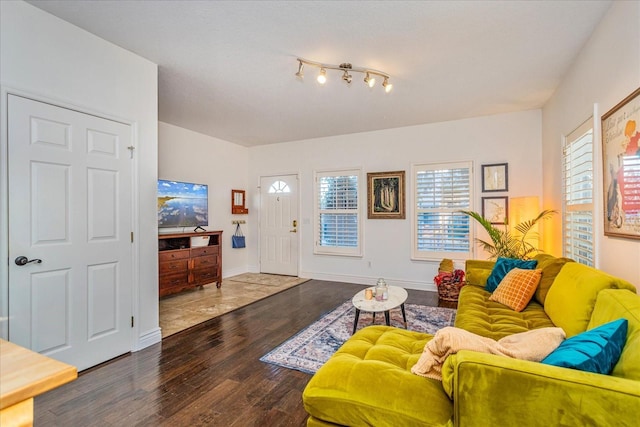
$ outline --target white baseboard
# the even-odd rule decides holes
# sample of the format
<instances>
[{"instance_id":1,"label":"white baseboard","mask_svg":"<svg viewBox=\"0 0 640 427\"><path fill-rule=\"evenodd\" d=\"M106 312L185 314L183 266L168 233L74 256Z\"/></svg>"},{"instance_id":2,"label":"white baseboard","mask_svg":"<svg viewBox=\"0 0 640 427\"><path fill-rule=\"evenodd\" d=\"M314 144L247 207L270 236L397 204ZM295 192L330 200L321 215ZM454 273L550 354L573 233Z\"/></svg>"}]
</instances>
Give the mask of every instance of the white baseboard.
<instances>
[{"instance_id":1,"label":"white baseboard","mask_svg":"<svg viewBox=\"0 0 640 427\"><path fill-rule=\"evenodd\" d=\"M227 279L231 277L246 273L251 271L247 271L246 268L236 268L234 269L226 270L222 272L223 279Z\"/></svg>"},{"instance_id":2,"label":"white baseboard","mask_svg":"<svg viewBox=\"0 0 640 427\"><path fill-rule=\"evenodd\" d=\"M136 348L132 349L133 352L138 351L150 346L158 343L162 341L161 328L158 327L142 334L139 338L136 344Z\"/></svg>"},{"instance_id":3,"label":"white baseboard","mask_svg":"<svg viewBox=\"0 0 640 427\"><path fill-rule=\"evenodd\" d=\"M333 274L305 271L300 273L300 277L321 280L352 283L374 286L378 278L379 277L373 277L337 274ZM408 289L437 292L437 289L434 283L430 283L398 279L384 277L388 285L399 286Z\"/></svg>"}]
</instances>

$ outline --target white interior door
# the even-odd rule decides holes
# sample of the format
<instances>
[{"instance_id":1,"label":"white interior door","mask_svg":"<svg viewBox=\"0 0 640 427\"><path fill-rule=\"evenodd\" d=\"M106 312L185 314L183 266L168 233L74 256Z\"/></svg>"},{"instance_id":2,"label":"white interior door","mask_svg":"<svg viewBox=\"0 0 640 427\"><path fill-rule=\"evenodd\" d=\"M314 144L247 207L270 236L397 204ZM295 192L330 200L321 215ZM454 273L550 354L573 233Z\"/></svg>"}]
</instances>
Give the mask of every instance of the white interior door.
<instances>
[{"instance_id":1,"label":"white interior door","mask_svg":"<svg viewBox=\"0 0 640 427\"><path fill-rule=\"evenodd\" d=\"M13 95L8 95L9 231L9 338L12 342L73 365L82 370L131 350L132 276L132 224L131 161L130 157L131 129L128 125Z\"/></svg>"},{"instance_id":2,"label":"white interior door","mask_svg":"<svg viewBox=\"0 0 640 427\"><path fill-rule=\"evenodd\" d=\"M261 272L266 273L298 276L298 230L300 229L298 221L298 180L297 175L261 177L260 239L260 258Z\"/></svg>"}]
</instances>

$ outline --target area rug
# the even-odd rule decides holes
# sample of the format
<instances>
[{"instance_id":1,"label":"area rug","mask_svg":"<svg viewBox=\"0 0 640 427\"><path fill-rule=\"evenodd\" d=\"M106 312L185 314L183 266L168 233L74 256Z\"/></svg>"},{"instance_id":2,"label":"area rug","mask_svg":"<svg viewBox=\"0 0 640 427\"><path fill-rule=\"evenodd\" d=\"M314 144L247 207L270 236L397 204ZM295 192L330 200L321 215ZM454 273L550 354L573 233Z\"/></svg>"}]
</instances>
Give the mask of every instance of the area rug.
<instances>
[{"instance_id":1,"label":"area rug","mask_svg":"<svg viewBox=\"0 0 640 427\"><path fill-rule=\"evenodd\" d=\"M307 327L262 357L260 361L291 369L313 374L325 363L352 334L355 311L350 299ZM437 330L454 324L456 309L425 306L414 304L405 304L405 308L409 330L434 334ZM390 326L404 327L400 309L390 310ZM361 312L358 324L358 329L372 324L372 313ZM375 324L386 324L383 313L378 313L375 318Z\"/></svg>"}]
</instances>

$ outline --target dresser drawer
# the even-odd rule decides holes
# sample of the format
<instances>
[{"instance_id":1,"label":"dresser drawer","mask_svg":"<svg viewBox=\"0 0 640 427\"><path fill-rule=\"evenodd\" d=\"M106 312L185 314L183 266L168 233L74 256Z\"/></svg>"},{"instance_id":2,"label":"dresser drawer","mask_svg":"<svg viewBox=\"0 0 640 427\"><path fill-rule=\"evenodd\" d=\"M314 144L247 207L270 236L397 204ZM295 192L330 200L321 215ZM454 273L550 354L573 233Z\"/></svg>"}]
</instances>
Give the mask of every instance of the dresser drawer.
<instances>
[{"instance_id":1,"label":"dresser drawer","mask_svg":"<svg viewBox=\"0 0 640 427\"><path fill-rule=\"evenodd\" d=\"M164 261L160 260L159 269L160 274L168 274L182 272L186 272L188 269L188 265L189 259L177 259L179 260Z\"/></svg>"},{"instance_id":2,"label":"dresser drawer","mask_svg":"<svg viewBox=\"0 0 640 427\"><path fill-rule=\"evenodd\" d=\"M218 259L217 261L217 256L203 256L201 257L193 258L193 263L192 268L194 269L210 267L216 267L217 265Z\"/></svg>"},{"instance_id":3,"label":"dresser drawer","mask_svg":"<svg viewBox=\"0 0 640 427\"><path fill-rule=\"evenodd\" d=\"M219 247L217 246L205 246L207 247L193 248L191 250L191 257L196 257L212 255L217 255L219 252Z\"/></svg>"},{"instance_id":4,"label":"dresser drawer","mask_svg":"<svg viewBox=\"0 0 640 427\"><path fill-rule=\"evenodd\" d=\"M188 259L190 256L190 249L185 249L183 250L177 250L165 251L159 252L159 259L160 263L167 261L183 259Z\"/></svg>"},{"instance_id":5,"label":"dresser drawer","mask_svg":"<svg viewBox=\"0 0 640 427\"><path fill-rule=\"evenodd\" d=\"M192 274L193 276L193 284L205 284L217 281L217 269L211 268L204 268L206 269L193 270Z\"/></svg>"},{"instance_id":6,"label":"dresser drawer","mask_svg":"<svg viewBox=\"0 0 640 427\"><path fill-rule=\"evenodd\" d=\"M159 279L159 287L162 291L162 289L174 287L188 284L188 279L189 275L187 271L179 273L162 275L161 275Z\"/></svg>"}]
</instances>

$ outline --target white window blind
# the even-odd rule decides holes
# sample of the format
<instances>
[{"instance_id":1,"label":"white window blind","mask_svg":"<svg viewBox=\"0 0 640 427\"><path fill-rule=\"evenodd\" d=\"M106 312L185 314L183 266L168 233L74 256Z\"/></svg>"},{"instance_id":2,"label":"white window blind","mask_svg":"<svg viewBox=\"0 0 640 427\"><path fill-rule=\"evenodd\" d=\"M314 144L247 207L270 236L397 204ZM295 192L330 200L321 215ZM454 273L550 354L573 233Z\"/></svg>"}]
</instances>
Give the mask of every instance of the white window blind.
<instances>
[{"instance_id":1,"label":"white window blind","mask_svg":"<svg viewBox=\"0 0 640 427\"><path fill-rule=\"evenodd\" d=\"M594 208L593 199L593 131L590 119L566 137L563 149L563 212L564 256L571 258L578 262L590 266L594 266L593 213Z\"/></svg>"},{"instance_id":2,"label":"white window blind","mask_svg":"<svg viewBox=\"0 0 640 427\"><path fill-rule=\"evenodd\" d=\"M470 209L472 197L472 162L462 162L460 163L434 164L413 165L413 180L415 194L413 258L418 259L467 258L471 256L472 250L471 244L472 240L469 217L458 211Z\"/></svg>"},{"instance_id":3,"label":"white window blind","mask_svg":"<svg viewBox=\"0 0 640 427\"><path fill-rule=\"evenodd\" d=\"M361 255L359 180L360 170L345 170L342 171L316 172L315 183L316 213L315 217L316 232L315 253L326 254L357 256Z\"/></svg>"}]
</instances>

